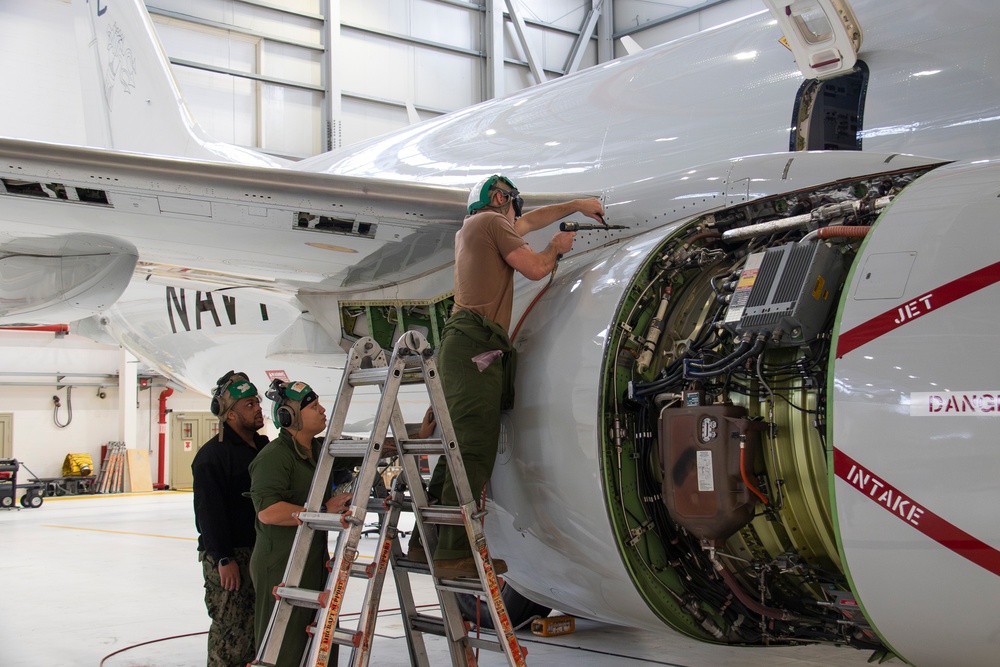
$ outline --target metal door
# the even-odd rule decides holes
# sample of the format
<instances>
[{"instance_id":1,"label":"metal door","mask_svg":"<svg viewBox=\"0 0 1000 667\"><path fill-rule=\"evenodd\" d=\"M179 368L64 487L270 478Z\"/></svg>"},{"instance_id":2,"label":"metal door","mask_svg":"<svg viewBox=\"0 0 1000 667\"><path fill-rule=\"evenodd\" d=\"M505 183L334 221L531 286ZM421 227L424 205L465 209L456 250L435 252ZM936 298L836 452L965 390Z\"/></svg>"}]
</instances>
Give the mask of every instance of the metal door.
<instances>
[{"instance_id":1,"label":"metal door","mask_svg":"<svg viewBox=\"0 0 1000 667\"><path fill-rule=\"evenodd\" d=\"M208 412L201 413L177 413L171 415L170 432L170 486L175 489L191 489L193 480L191 466L195 455L204 443L217 434L219 423L217 417Z\"/></svg>"}]
</instances>

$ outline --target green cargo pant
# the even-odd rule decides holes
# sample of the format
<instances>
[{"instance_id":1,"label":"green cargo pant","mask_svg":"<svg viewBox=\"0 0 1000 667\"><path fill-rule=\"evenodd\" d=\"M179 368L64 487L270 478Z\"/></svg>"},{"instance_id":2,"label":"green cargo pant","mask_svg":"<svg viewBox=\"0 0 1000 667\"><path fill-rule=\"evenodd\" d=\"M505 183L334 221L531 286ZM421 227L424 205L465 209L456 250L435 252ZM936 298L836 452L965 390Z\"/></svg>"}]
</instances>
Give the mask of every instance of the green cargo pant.
<instances>
[{"instance_id":1,"label":"green cargo pant","mask_svg":"<svg viewBox=\"0 0 1000 667\"><path fill-rule=\"evenodd\" d=\"M438 364L447 405L472 492L477 499L491 476L497 453L500 430L501 399L504 383L502 364L499 359L480 372L472 358L481 353L496 349L496 345L484 345L459 331L446 326L438 353ZM453 559L471 556L471 549L464 526L441 526L438 543L434 559ZM438 461L430 481L429 494L444 506L458 506L457 494L444 458Z\"/></svg>"}]
</instances>

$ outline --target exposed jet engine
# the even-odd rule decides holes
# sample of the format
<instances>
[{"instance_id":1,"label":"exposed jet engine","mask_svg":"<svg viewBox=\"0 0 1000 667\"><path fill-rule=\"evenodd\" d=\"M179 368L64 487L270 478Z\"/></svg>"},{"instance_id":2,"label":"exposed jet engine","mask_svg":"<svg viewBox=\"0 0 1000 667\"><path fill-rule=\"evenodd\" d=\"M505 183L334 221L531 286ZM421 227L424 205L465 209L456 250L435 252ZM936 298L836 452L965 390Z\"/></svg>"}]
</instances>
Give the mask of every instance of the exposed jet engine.
<instances>
[{"instance_id":1,"label":"exposed jet engine","mask_svg":"<svg viewBox=\"0 0 1000 667\"><path fill-rule=\"evenodd\" d=\"M833 462L852 446L885 453L892 433L877 435L880 416L869 418L864 438L833 442L835 406L858 400L855 393L836 405L833 393L847 381L833 371L844 350L844 323L867 309L897 311L894 302L921 288L914 262L923 245L933 247L934 212L906 233L906 222L878 217L914 181L928 180L929 165L882 173L738 203L599 249L566 264L525 316L513 341L519 350L517 406L504 419L501 449L491 485L496 519L488 524L490 542L524 550L512 562L508 580L533 600L567 612L652 628L664 623L694 638L728 644L775 644L819 641L887 651L863 611L894 603L856 582L877 577L886 564L872 553L852 554L845 544L890 541L889 532L866 534L865 522L888 509L856 492L849 468ZM905 401L895 394L886 401L889 414L906 413ZM883 252L863 253L881 237ZM912 310L919 315L927 305L913 299Z\"/></svg>"},{"instance_id":2,"label":"exposed jet engine","mask_svg":"<svg viewBox=\"0 0 1000 667\"><path fill-rule=\"evenodd\" d=\"M0 245L0 325L24 325L53 324L74 321L100 312L112 306L128 286L138 259L138 252L131 243L108 236L84 233L74 233L43 238L16 238Z\"/></svg>"}]
</instances>

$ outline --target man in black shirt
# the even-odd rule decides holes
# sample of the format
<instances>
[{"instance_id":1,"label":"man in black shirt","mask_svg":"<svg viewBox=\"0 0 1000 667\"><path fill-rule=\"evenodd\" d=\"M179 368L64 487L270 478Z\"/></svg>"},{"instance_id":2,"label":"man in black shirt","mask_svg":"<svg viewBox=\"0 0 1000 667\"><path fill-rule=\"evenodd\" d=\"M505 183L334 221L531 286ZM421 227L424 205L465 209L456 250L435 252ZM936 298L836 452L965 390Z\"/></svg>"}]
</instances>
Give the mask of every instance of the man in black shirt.
<instances>
[{"instance_id":1,"label":"man in black shirt","mask_svg":"<svg viewBox=\"0 0 1000 667\"><path fill-rule=\"evenodd\" d=\"M244 493L250 490L249 464L268 441L267 437L257 433L264 423L257 389L244 374L231 371L219 379L212 398L211 410L220 420L219 432L199 450L192 464L195 519L199 534L198 548L205 581L205 602L212 621L208 636L208 667L243 667L255 658L254 625L254 609L255 595L249 572L249 562L255 541L255 513L252 502Z\"/></svg>"}]
</instances>

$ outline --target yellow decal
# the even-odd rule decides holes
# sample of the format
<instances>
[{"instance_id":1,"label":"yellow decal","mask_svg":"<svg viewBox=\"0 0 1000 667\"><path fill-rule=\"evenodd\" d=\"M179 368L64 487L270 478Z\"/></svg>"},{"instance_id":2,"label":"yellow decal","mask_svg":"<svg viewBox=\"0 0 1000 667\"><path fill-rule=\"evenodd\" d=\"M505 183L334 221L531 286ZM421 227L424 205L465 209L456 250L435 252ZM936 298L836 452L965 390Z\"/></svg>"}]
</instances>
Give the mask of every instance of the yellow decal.
<instances>
[{"instance_id":1,"label":"yellow decal","mask_svg":"<svg viewBox=\"0 0 1000 667\"><path fill-rule=\"evenodd\" d=\"M813 298L819 300L822 298L824 299L828 296L828 292L824 295L825 282L824 278L820 275L818 275L816 281L812 294Z\"/></svg>"}]
</instances>

